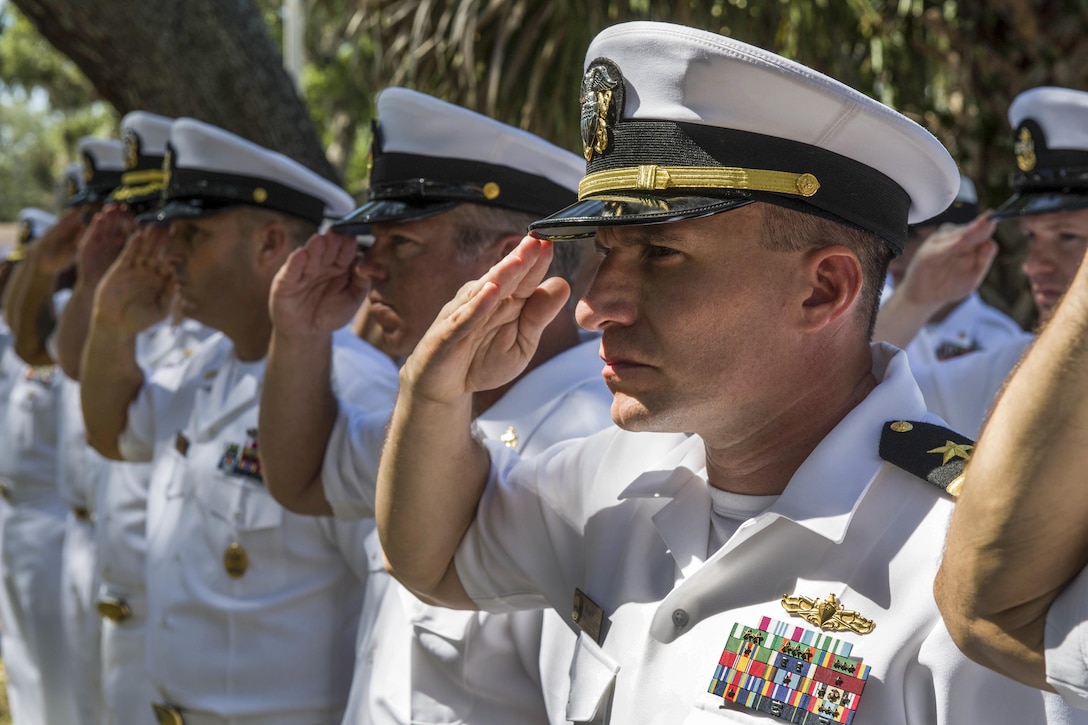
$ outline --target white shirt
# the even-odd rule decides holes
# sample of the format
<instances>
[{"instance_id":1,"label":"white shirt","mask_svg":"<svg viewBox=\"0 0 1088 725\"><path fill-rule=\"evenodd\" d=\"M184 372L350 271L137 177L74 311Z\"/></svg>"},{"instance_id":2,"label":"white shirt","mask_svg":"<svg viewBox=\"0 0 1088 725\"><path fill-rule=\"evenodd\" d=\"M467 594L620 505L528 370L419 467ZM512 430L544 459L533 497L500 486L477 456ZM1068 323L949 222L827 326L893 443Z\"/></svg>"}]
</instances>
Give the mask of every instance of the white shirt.
<instances>
[{"instance_id":1,"label":"white shirt","mask_svg":"<svg viewBox=\"0 0 1088 725\"><path fill-rule=\"evenodd\" d=\"M0 345L0 418L0 478L7 489L10 501L15 504L26 501L51 501L57 499L57 454L61 375L56 365L29 366L19 358L10 339L8 344Z\"/></svg>"},{"instance_id":2,"label":"white shirt","mask_svg":"<svg viewBox=\"0 0 1088 725\"><path fill-rule=\"evenodd\" d=\"M365 537L373 530L373 522L343 522L289 513L273 500L260 480L256 445L259 396L265 361L239 362L228 339L218 333L202 343L184 364L155 373L129 408L128 425L118 443L127 460L153 460L147 528L148 615L147 646L149 673L164 700L186 709L213 713L223 717L266 717L276 713L335 712L344 706L352 670L353 648L367 568L363 554ZM333 342L333 381L336 391L365 391L353 401L389 415L394 400L377 392L392 387L376 383L384 371L358 352Z\"/></svg>"},{"instance_id":3,"label":"white shirt","mask_svg":"<svg viewBox=\"0 0 1088 725\"><path fill-rule=\"evenodd\" d=\"M916 375L925 366L936 365L980 351L990 350L1001 346L1010 341L1024 337L1025 332L1013 319L983 301L977 292L973 292L963 300L942 320L926 324L905 349L909 360L911 369Z\"/></svg>"},{"instance_id":4,"label":"white shirt","mask_svg":"<svg viewBox=\"0 0 1088 725\"><path fill-rule=\"evenodd\" d=\"M371 571L366 596L379 602L377 610L364 613L356 687L346 721L364 723L532 723L565 722L569 662L576 642L571 629L553 612L529 611L502 615L452 610L425 605L382 571ZM558 441L588 435L610 424L611 395L600 376L599 340L593 338L550 359L523 376L475 422L480 435L529 457L542 452ZM373 473L385 425L360 417L353 423L343 414L333 437L345 447L330 442L322 475L326 493L339 512L373 515ZM382 561L376 535L370 545L376 562ZM344 472L354 470L360 478L344 478Z\"/></svg>"},{"instance_id":5,"label":"white shirt","mask_svg":"<svg viewBox=\"0 0 1088 725\"><path fill-rule=\"evenodd\" d=\"M1072 706L1082 709L1088 709L1088 572L1087 568L1059 595L1047 613L1045 632L1045 659L1047 682Z\"/></svg>"},{"instance_id":6,"label":"white shirt","mask_svg":"<svg viewBox=\"0 0 1088 725\"><path fill-rule=\"evenodd\" d=\"M871 634L832 633L833 640L854 645L851 655L872 668L854 722L885 725L1038 722L1080 722L1056 698L1010 682L963 657L947 635L931 591L953 502L938 489L878 458L881 429L887 420L931 420L903 357L887 345L874 346L874 373L881 383L817 446L770 508L742 523L722 547L707 556L712 504L704 476L705 450L701 438L682 434L630 433L614 428L524 461L491 444L492 472L476 517L455 557L464 588L483 609L500 611L549 606L569 618L576 587L598 605L609 623L601 645L583 631L572 665L572 688L568 716L573 722L684 723L766 722L746 710L721 709L723 698L710 692L732 627L757 627L765 616L809 631L816 627L787 613L780 602L784 594L823 599L834 593L842 606L876 623Z\"/></svg>"},{"instance_id":7,"label":"white shirt","mask_svg":"<svg viewBox=\"0 0 1088 725\"><path fill-rule=\"evenodd\" d=\"M1006 380L1034 339L1033 335L1022 333L997 347L928 366L916 371L911 367L929 410L946 421L950 427L972 438L977 438L984 422Z\"/></svg>"}]
</instances>

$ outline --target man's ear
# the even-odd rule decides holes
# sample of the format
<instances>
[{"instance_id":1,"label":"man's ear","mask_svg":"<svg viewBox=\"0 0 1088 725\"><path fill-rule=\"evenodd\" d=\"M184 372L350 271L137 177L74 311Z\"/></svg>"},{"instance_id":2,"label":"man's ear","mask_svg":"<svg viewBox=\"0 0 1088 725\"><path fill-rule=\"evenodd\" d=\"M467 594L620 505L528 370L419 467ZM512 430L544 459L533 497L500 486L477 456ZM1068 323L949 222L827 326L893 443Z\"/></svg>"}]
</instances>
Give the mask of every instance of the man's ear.
<instances>
[{"instance_id":1,"label":"man's ear","mask_svg":"<svg viewBox=\"0 0 1088 725\"><path fill-rule=\"evenodd\" d=\"M259 240L258 245L258 261L262 266L270 264L274 265L277 270L293 249L291 241L286 226L278 220L270 220L258 229Z\"/></svg>"},{"instance_id":2,"label":"man's ear","mask_svg":"<svg viewBox=\"0 0 1088 725\"><path fill-rule=\"evenodd\" d=\"M496 263L509 254L512 250L516 248L524 237L514 233L510 233L500 238L494 248L495 255L492 264Z\"/></svg>"},{"instance_id":3,"label":"man's ear","mask_svg":"<svg viewBox=\"0 0 1088 725\"><path fill-rule=\"evenodd\" d=\"M804 259L803 272L808 289L808 293L802 304L802 325L811 330L820 329L836 321L852 308L859 295L863 285L863 274L860 261L853 251L842 245L831 245L807 252Z\"/></svg>"}]
</instances>

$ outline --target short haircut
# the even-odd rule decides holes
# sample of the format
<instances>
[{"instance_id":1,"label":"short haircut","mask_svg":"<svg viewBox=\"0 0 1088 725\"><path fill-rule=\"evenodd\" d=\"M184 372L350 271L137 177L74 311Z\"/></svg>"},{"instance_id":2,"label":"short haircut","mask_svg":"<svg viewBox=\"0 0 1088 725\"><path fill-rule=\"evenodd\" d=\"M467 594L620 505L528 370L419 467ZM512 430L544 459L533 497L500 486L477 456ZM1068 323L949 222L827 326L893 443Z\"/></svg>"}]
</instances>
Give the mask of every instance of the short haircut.
<instances>
[{"instance_id":1,"label":"short haircut","mask_svg":"<svg viewBox=\"0 0 1088 725\"><path fill-rule=\"evenodd\" d=\"M471 203L465 203L459 205L449 212L449 220L454 229L453 238L460 253L471 258L478 255L500 238L510 235L524 236L527 232L528 224L539 219L540 215ZM557 276L572 284L580 266L582 253L586 245L563 242L553 244L553 258L548 271L548 277Z\"/></svg>"},{"instance_id":2,"label":"short haircut","mask_svg":"<svg viewBox=\"0 0 1088 725\"><path fill-rule=\"evenodd\" d=\"M319 227L312 222L292 215L277 211L248 206L239 207L243 213L239 215L239 222L243 230L250 233L259 226L275 222L282 224L285 228L290 242L295 248L303 246L310 237L317 233Z\"/></svg>"},{"instance_id":3,"label":"short haircut","mask_svg":"<svg viewBox=\"0 0 1088 725\"><path fill-rule=\"evenodd\" d=\"M851 250L857 257L862 268L863 282L859 295L859 308L868 313L866 339L871 340L879 307L880 297L892 252L887 244L874 234L851 225L821 216L768 203L763 205L763 224L764 238L761 243L766 248L774 251L793 252L815 249L834 244L840 244Z\"/></svg>"}]
</instances>

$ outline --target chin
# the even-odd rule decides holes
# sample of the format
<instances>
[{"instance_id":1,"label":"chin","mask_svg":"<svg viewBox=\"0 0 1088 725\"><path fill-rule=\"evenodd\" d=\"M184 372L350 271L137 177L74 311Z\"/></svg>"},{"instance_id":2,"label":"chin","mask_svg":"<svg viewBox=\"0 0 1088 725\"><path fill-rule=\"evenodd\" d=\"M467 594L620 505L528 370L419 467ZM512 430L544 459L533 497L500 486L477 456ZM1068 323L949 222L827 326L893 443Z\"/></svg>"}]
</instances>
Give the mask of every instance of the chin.
<instances>
[{"instance_id":1,"label":"chin","mask_svg":"<svg viewBox=\"0 0 1088 725\"><path fill-rule=\"evenodd\" d=\"M670 432L675 430L665 423L665 417L655 413L640 400L614 391L614 397L611 409L611 417L618 427L631 432Z\"/></svg>"}]
</instances>

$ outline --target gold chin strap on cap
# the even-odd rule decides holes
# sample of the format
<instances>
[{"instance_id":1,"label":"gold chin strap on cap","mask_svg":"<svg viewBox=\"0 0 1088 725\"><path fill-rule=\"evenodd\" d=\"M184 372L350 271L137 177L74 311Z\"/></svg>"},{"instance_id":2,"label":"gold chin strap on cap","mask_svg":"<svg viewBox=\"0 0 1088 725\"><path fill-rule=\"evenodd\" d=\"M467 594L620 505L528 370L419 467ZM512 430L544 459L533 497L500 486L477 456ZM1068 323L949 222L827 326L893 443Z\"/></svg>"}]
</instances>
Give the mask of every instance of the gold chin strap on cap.
<instances>
[{"instance_id":1,"label":"gold chin strap on cap","mask_svg":"<svg viewBox=\"0 0 1088 725\"><path fill-rule=\"evenodd\" d=\"M798 173L731 167L670 167L654 165L636 166L597 172L585 176L579 184L579 200L602 194L614 192L637 192L660 191L671 189L731 189L760 191L810 197L820 189L820 183L812 173Z\"/></svg>"}]
</instances>

